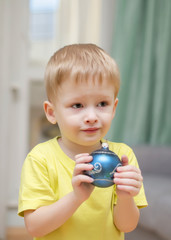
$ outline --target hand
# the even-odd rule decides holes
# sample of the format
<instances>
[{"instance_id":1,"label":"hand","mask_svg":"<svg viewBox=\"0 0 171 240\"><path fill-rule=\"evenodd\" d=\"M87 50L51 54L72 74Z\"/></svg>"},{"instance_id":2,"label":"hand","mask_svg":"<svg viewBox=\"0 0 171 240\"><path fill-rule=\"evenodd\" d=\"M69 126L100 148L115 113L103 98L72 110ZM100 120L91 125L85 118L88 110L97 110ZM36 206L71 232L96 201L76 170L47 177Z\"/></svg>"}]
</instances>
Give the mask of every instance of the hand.
<instances>
[{"instance_id":1,"label":"hand","mask_svg":"<svg viewBox=\"0 0 171 240\"><path fill-rule=\"evenodd\" d=\"M142 185L143 177L142 177L140 169L136 168L135 166L129 165L128 164L128 160L127 156L122 156L122 166L117 168L117 172L114 175L114 183L118 186L116 187L117 195L120 196L128 196L128 195L132 197L136 196L139 192Z\"/></svg>"},{"instance_id":2,"label":"hand","mask_svg":"<svg viewBox=\"0 0 171 240\"><path fill-rule=\"evenodd\" d=\"M87 153L82 153L84 154L79 154L75 156L75 160L76 164L73 173L72 183L74 192L78 200L82 202L88 199L94 188L95 187L91 184L94 180L90 177L84 174L84 171L89 171L93 169L93 165L91 164L86 164L92 161L92 156L91 156Z\"/></svg>"}]
</instances>

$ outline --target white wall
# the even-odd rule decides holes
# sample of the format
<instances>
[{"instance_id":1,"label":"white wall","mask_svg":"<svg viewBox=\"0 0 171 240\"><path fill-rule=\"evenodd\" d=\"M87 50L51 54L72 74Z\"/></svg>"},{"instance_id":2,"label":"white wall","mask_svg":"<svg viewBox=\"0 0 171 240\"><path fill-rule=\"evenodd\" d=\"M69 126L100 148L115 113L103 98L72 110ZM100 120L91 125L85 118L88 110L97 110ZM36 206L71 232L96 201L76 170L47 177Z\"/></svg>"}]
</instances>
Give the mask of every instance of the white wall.
<instances>
[{"instance_id":1,"label":"white wall","mask_svg":"<svg viewBox=\"0 0 171 240\"><path fill-rule=\"evenodd\" d=\"M18 218L16 214L17 208L18 193L21 168L25 155L28 150L28 76L28 8L28 0L0 0L0 27L1 31L0 38L0 100L1 107L0 122L0 189L1 194L0 199L0 206L1 210L0 219L0 239L3 239L5 232L5 226L10 224L9 220L11 214L15 218L12 223L14 226L18 222Z\"/></svg>"}]
</instances>

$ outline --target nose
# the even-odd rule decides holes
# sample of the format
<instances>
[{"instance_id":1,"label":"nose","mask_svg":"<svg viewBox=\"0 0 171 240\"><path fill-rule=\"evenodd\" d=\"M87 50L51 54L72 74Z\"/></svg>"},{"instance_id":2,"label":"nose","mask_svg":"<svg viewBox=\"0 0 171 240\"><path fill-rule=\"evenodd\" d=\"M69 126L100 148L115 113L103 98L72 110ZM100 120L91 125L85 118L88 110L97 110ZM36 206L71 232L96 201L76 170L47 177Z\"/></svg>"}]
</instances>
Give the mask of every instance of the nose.
<instances>
[{"instance_id":1,"label":"nose","mask_svg":"<svg viewBox=\"0 0 171 240\"><path fill-rule=\"evenodd\" d=\"M91 109L87 109L86 112L84 120L85 123L93 124L97 122L98 120L98 118L96 112L94 108L89 108Z\"/></svg>"}]
</instances>

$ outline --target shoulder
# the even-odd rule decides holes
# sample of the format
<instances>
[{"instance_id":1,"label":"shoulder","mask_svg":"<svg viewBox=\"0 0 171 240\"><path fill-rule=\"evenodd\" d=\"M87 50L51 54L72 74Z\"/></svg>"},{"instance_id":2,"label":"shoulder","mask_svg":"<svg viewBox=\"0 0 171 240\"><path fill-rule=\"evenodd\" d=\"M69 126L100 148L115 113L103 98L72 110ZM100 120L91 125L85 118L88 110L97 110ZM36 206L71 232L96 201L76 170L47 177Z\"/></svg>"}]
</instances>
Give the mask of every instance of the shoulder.
<instances>
[{"instance_id":1,"label":"shoulder","mask_svg":"<svg viewBox=\"0 0 171 240\"><path fill-rule=\"evenodd\" d=\"M131 147L124 143L121 143L108 141L109 147L110 150L116 153L119 157L121 160L122 155L126 155L128 157L129 161L130 164L137 165L137 160L133 150Z\"/></svg>"},{"instance_id":2,"label":"shoulder","mask_svg":"<svg viewBox=\"0 0 171 240\"><path fill-rule=\"evenodd\" d=\"M45 142L41 143L40 143L37 145L30 151L28 155L34 155L36 156L39 155L37 156L42 155L46 155L51 153L56 149L55 145L57 141L56 142L56 138L52 138L54 139L51 139Z\"/></svg>"},{"instance_id":3,"label":"shoulder","mask_svg":"<svg viewBox=\"0 0 171 240\"><path fill-rule=\"evenodd\" d=\"M120 154L129 154L133 152L132 148L126 144L125 143L121 143L108 141L109 147L110 150L115 152L115 153L119 155Z\"/></svg>"},{"instance_id":4,"label":"shoulder","mask_svg":"<svg viewBox=\"0 0 171 240\"><path fill-rule=\"evenodd\" d=\"M39 165L46 166L50 160L54 159L54 158L56 154L56 147L55 143L57 142L55 137L52 139L42 143L40 143L37 145L28 153L24 162L24 165L28 167L28 165Z\"/></svg>"}]
</instances>

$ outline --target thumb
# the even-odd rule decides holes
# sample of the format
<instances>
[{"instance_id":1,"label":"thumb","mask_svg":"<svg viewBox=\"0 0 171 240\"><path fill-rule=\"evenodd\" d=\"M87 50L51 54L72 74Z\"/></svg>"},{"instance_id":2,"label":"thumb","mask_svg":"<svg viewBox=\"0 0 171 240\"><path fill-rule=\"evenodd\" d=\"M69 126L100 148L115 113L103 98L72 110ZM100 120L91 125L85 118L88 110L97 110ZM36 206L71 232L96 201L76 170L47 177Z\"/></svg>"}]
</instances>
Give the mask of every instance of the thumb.
<instances>
[{"instance_id":1,"label":"thumb","mask_svg":"<svg viewBox=\"0 0 171 240\"><path fill-rule=\"evenodd\" d=\"M128 165L129 161L127 156L125 155L124 154L121 158L122 166L124 166Z\"/></svg>"}]
</instances>

